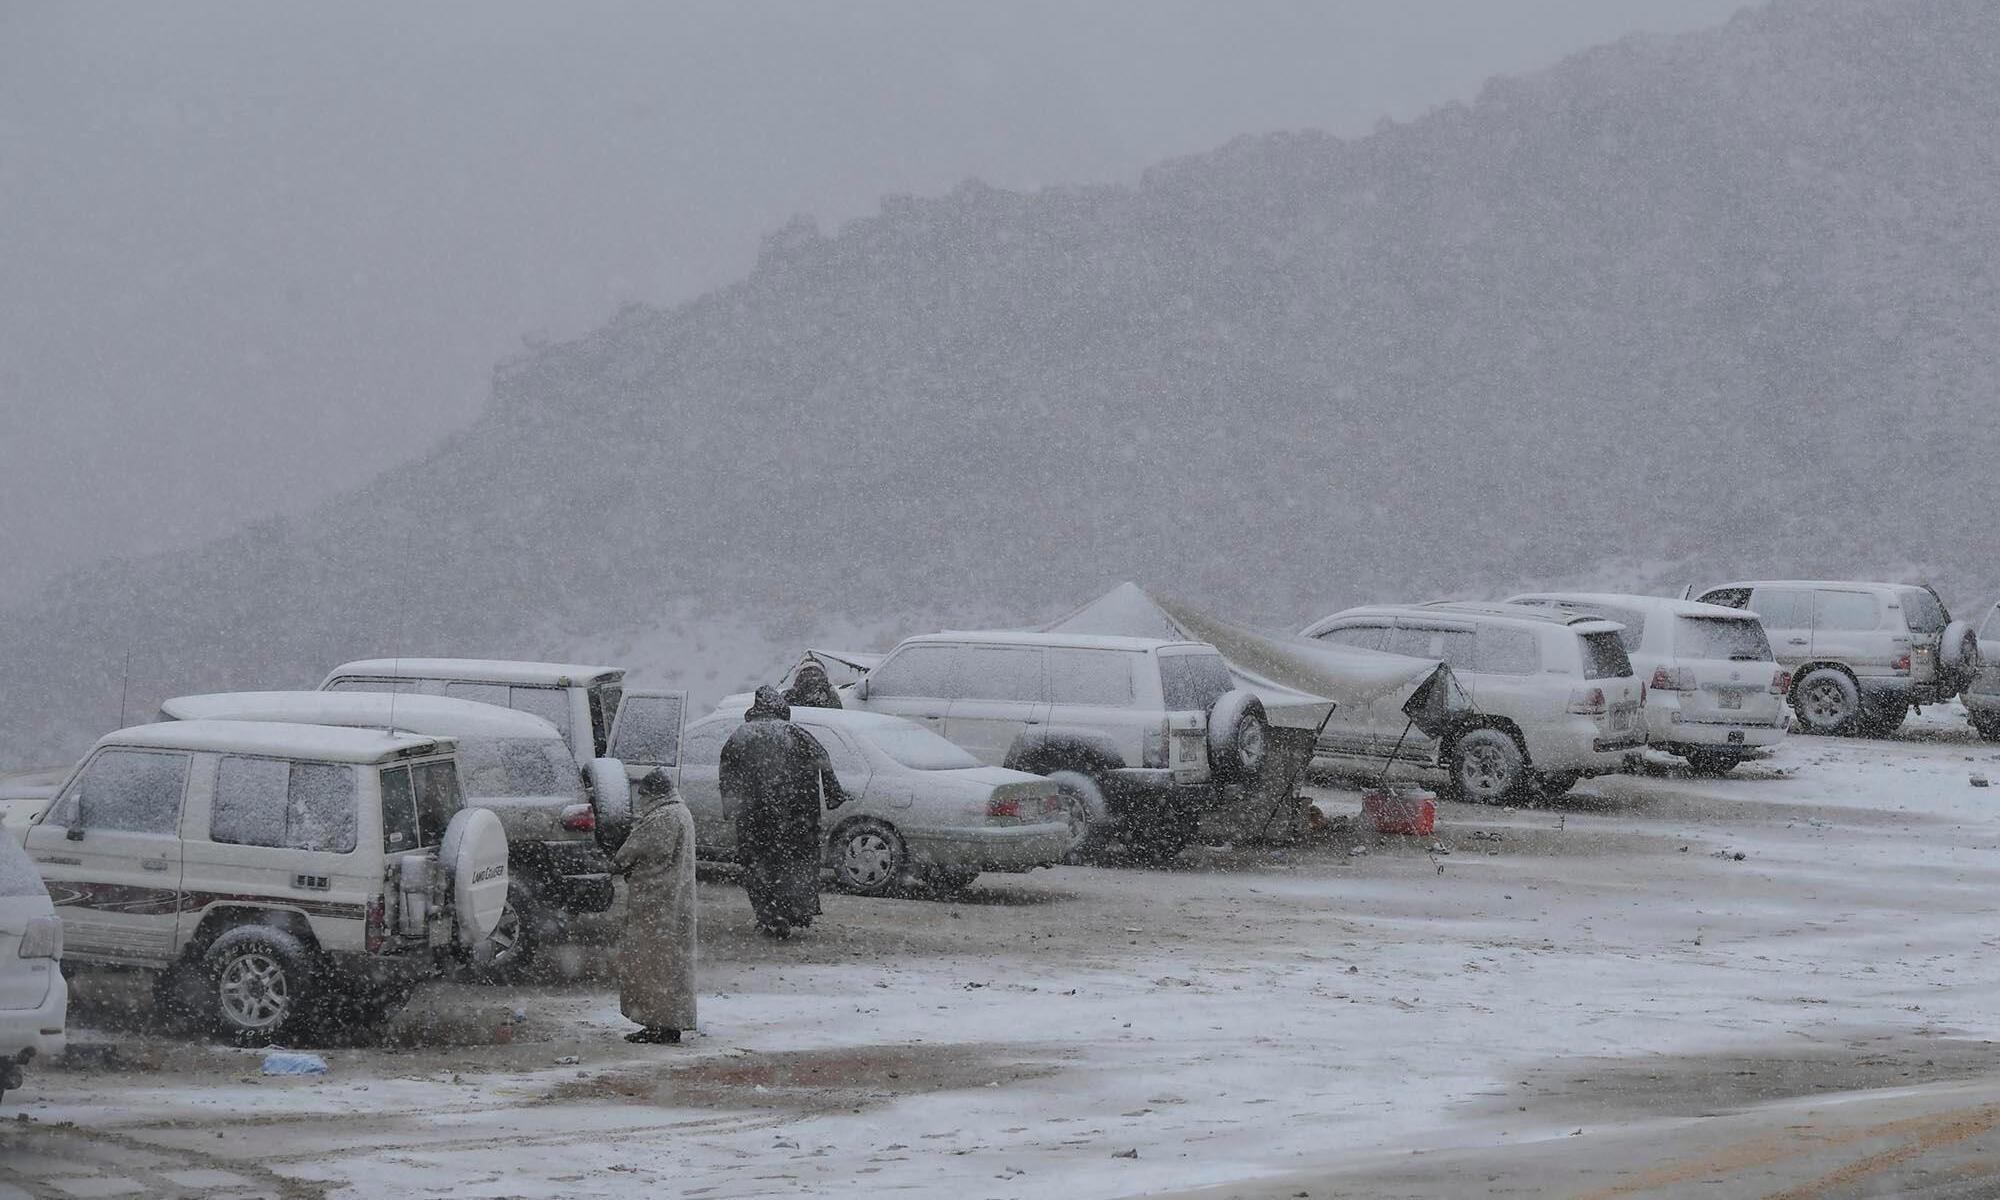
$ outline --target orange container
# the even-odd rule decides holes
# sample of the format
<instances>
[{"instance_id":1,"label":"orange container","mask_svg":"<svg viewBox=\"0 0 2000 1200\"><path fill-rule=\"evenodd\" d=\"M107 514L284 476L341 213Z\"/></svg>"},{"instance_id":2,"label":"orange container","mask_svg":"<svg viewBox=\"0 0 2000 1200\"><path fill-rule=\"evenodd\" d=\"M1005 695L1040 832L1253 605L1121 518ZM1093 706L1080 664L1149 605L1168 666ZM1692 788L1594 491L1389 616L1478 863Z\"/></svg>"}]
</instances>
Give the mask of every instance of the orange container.
<instances>
[{"instance_id":1,"label":"orange container","mask_svg":"<svg viewBox=\"0 0 2000 1200\"><path fill-rule=\"evenodd\" d=\"M1430 794L1418 792L1393 792L1379 789L1364 794L1361 814L1378 833L1427 836L1434 832L1436 809L1435 798Z\"/></svg>"}]
</instances>

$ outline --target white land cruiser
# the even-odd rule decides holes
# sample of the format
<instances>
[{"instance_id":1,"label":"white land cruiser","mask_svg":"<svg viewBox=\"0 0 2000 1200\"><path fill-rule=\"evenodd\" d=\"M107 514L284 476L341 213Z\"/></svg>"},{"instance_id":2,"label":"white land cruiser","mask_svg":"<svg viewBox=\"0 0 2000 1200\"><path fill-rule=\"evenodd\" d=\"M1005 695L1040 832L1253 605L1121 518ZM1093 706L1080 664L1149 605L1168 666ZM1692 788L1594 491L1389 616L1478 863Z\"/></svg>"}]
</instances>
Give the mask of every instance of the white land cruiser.
<instances>
[{"instance_id":1,"label":"white land cruiser","mask_svg":"<svg viewBox=\"0 0 2000 1200\"><path fill-rule=\"evenodd\" d=\"M1981 664L1978 635L1967 623L1954 621L1940 598L1928 587L1852 581L1748 581L1712 587L1698 596L1702 602L1751 611L1761 620L1780 663L1792 671L1791 707L1804 728L1812 733L1887 736L1900 727L1912 706L1950 701L1978 677Z\"/></svg>"},{"instance_id":2,"label":"white land cruiser","mask_svg":"<svg viewBox=\"0 0 2000 1200\"><path fill-rule=\"evenodd\" d=\"M531 713L446 697L375 692L263 691L181 696L161 703L161 720L244 720L400 730L454 739L465 803L496 813L507 835L510 873L509 911L494 936L475 950L471 962L482 975L495 976L523 970L533 961L541 941L563 937L571 914L604 912L612 905L611 864L596 840L595 776L605 775L614 794L625 790L624 769L616 762L579 771L556 727ZM651 702L634 699L635 710Z\"/></svg>"},{"instance_id":3,"label":"white land cruiser","mask_svg":"<svg viewBox=\"0 0 2000 1200\"><path fill-rule=\"evenodd\" d=\"M1790 673L1778 665L1766 634L1754 616L1736 609L1652 596L1586 593L1541 593L1513 597L1509 603L1543 606L1600 617L1621 624L1620 636L1640 678L1647 682L1646 723L1649 744L1660 750L1683 757L1695 773L1727 774L1755 749L1772 745L1784 738L1788 718L1785 699L1790 687Z\"/></svg>"},{"instance_id":4,"label":"white land cruiser","mask_svg":"<svg viewBox=\"0 0 2000 1200\"><path fill-rule=\"evenodd\" d=\"M320 691L400 692L456 698L527 712L550 721L560 732L580 767L606 755L612 723L622 700L624 670L612 667L516 661L428 658L387 658L350 662L335 668L319 686Z\"/></svg>"},{"instance_id":5,"label":"white land cruiser","mask_svg":"<svg viewBox=\"0 0 2000 1200\"><path fill-rule=\"evenodd\" d=\"M1074 854L1085 854L1113 841L1148 861L1164 861L1178 854L1193 836L1201 810L1215 802L1216 784L1257 775L1269 747L1262 701L1236 686L1223 655L1205 643L1041 632L951 632L908 638L841 694L849 706L907 718L943 735L986 763L1051 777L1069 798Z\"/></svg>"},{"instance_id":6,"label":"white land cruiser","mask_svg":"<svg viewBox=\"0 0 2000 1200\"><path fill-rule=\"evenodd\" d=\"M1303 635L1370 650L1444 661L1477 710L1435 738L1416 728L1398 708L1379 702L1364 711L1336 712L1322 735L1318 754L1331 765L1384 773L1399 764L1444 771L1449 795L1476 802L1495 802L1532 792L1563 795L1582 777L1621 770L1626 754L1646 744L1642 690L1614 623L1593 617L1512 604L1447 602L1418 605L1381 605L1348 609L1307 626Z\"/></svg>"},{"instance_id":7,"label":"white land cruiser","mask_svg":"<svg viewBox=\"0 0 2000 1200\"><path fill-rule=\"evenodd\" d=\"M21 1085L23 1068L35 1058L59 1055L66 1045L67 985L60 966L63 950L62 926L51 905L49 894L30 859L13 837L0 834L0 1095Z\"/></svg>"},{"instance_id":8,"label":"white land cruiser","mask_svg":"<svg viewBox=\"0 0 2000 1200\"><path fill-rule=\"evenodd\" d=\"M506 839L497 816L463 806L451 741L413 734L276 723L189 720L134 727L101 738L24 838L62 920L68 960L158 971L155 995L166 1006L189 1010L236 1040L261 1043L294 1036L319 1021L372 1022L384 1016L452 953L464 953L492 934L504 912L508 882Z\"/></svg>"}]
</instances>

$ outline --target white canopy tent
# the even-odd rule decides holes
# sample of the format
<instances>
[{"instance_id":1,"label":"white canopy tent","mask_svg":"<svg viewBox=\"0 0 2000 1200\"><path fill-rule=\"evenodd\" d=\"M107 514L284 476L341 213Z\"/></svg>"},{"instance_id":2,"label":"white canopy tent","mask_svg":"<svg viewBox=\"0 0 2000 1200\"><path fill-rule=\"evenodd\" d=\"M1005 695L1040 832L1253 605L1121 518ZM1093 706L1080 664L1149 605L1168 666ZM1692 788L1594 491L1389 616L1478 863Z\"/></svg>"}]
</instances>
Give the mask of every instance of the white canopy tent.
<instances>
[{"instance_id":1,"label":"white canopy tent","mask_svg":"<svg viewBox=\"0 0 2000 1200\"><path fill-rule=\"evenodd\" d=\"M1405 710L1421 727L1464 703L1462 694L1442 662L1364 650L1290 635L1258 632L1213 616L1176 601L1152 595L1128 581L1044 629L1049 632L1150 637L1205 642L1220 650L1241 685L1262 697L1270 723L1279 727L1317 728L1334 706L1359 706L1402 690L1412 693Z\"/></svg>"}]
</instances>

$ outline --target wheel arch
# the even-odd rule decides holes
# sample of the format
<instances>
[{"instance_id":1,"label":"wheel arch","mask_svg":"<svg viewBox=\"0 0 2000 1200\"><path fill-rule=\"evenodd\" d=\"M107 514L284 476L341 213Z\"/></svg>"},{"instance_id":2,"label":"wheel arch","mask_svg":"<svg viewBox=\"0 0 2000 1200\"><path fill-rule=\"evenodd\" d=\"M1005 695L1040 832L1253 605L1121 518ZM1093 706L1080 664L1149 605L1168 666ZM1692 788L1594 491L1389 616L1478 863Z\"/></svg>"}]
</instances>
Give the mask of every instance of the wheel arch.
<instances>
[{"instance_id":1,"label":"wheel arch","mask_svg":"<svg viewBox=\"0 0 2000 1200\"><path fill-rule=\"evenodd\" d=\"M196 962L222 934L232 929L247 926L263 926L283 931L296 939L309 953L318 954L322 950L308 918L296 910L227 903L219 903L207 909L184 951L184 959Z\"/></svg>"},{"instance_id":2,"label":"wheel arch","mask_svg":"<svg viewBox=\"0 0 2000 1200\"><path fill-rule=\"evenodd\" d=\"M1525 736L1517 723L1508 717L1481 713L1469 716L1455 723L1448 731L1440 746L1440 765L1449 770L1449 759L1460 739L1468 733L1482 729L1493 729L1505 733L1514 741L1522 756L1524 770L1531 768L1533 760L1526 744Z\"/></svg>"}]
</instances>

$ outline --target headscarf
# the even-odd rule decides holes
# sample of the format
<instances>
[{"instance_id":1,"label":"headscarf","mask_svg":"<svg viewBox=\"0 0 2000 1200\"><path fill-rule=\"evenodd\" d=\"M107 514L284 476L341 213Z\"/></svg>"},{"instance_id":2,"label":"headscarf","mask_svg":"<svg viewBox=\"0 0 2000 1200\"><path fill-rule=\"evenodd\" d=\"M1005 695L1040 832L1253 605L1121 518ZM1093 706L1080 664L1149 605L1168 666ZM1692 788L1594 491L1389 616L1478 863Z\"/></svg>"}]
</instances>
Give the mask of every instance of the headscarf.
<instances>
[{"instance_id":1,"label":"headscarf","mask_svg":"<svg viewBox=\"0 0 2000 1200\"><path fill-rule=\"evenodd\" d=\"M655 767L633 784L633 791L636 801L636 815L643 816L664 805L679 802L680 798L671 775L662 767Z\"/></svg>"},{"instance_id":2,"label":"headscarf","mask_svg":"<svg viewBox=\"0 0 2000 1200\"><path fill-rule=\"evenodd\" d=\"M791 713L790 706L780 691L772 685L757 687L752 705L745 713L745 721L767 720L771 719L789 721Z\"/></svg>"}]
</instances>

